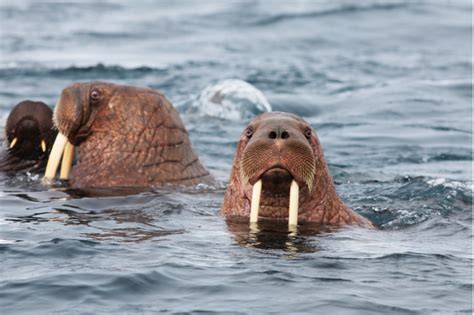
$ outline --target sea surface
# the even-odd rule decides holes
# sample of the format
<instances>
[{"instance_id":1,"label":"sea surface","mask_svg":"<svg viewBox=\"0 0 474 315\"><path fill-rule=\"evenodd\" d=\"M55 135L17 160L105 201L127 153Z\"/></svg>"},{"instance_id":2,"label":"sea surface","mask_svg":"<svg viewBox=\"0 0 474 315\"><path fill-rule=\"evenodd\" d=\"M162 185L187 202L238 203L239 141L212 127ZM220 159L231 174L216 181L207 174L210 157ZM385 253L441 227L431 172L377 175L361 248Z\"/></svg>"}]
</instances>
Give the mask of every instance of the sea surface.
<instances>
[{"instance_id":1,"label":"sea surface","mask_svg":"<svg viewBox=\"0 0 474 315\"><path fill-rule=\"evenodd\" d=\"M2 132L10 108L23 99L41 100L54 107L63 88L76 81L100 80L161 89L182 115L197 153L222 184L218 188L164 189L125 196L94 197L80 191L73 192L41 186L41 174L0 175L0 314L243 314L472 314L472 221L472 72L471 1L424 1L190 1L28 1L0 0L0 112ZM217 114L202 105L199 97L204 90L231 78L246 81L265 96L273 110L297 113L310 122L320 137L339 194L348 205L381 227L377 230L347 228L322 234L301 229L294 235L277 225L261 226L259 232L249 231L246 225L227 222L219 213L237 141L244 127L257 112L247 112L239 119L223 110Z\"/></svg>"}]
</instances>

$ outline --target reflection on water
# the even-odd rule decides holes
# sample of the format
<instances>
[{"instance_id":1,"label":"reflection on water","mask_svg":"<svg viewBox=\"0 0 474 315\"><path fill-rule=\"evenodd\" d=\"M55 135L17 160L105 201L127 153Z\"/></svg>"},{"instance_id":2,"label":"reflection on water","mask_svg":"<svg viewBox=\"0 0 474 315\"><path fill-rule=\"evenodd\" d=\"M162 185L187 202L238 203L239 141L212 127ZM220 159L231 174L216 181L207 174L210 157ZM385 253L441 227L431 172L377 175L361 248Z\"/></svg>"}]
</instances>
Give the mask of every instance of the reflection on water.
<instances>
[{"instance_id":1,"label":"reflection on water","mask_svg":"<svg viewBox=\"0 0 474 315\"><path fill-rule=\"evenodd\" d=\"M329 228L316 225L304 225L300 226L295 230L289 230L287 222L281 221L261 220L254 224L250 225L248 219L232 218L228 218L226 222L228 230L232 233L233 237L238 244L244 247L249 247L261 249L280 250L291 253L311 253L319 250L314 239L309 237L331 232L332 230Z\"/></svg>"},{"instance_id":2,"label":"reflection on water","mask_svg":"<svg viewBox=\"0 0 474 315\"><path fill-rule=\"evenodd\" d=\"M100 232L92 233L84 233L83 236L97 240L112 240L128 242L140 242L158 237L166 236L174 234L184 233L184 230L171 230L165 229L154 224L156 217L152 213L139 209L134 210L110 209L104 211L98 212L91 211L84 213L68 209L55 208L56 212L65 215L61 217L53 218L52 220L63 223L66 225L86 225L100 230ZM99 221L113 221L112 227L102 226L95 224ZM110 222L106 225L112 225Z\"/></svg>"},{"instance_id":3,"label":"reflection on water","mask_svg":"<svg viewBox=\"0 0 474 315\"><path fill-rule=\"evenodd\" d=\"M89 233L82 233L82 237L91 238L97 240L108 240L128 242L140 242L174 234L179 234L184 233L184 229L166 229L154 224L156 221L156 215L141 209L132 210L114 209L110 209L98 212L94 211L82 212L80 208L77 211L65 208L56 208L51 212L39 212L25 216L19 216L7 219L7 221L27 223L58 222L66 225L81 225L100 230L99 232Z\"/></svg>"},{"instance_id":4,"label":"reflection on water","mask_svg":"<svg viewBox=\"0 0 474 315\"><path fill-rule=\"evenodd\" d=\"M153 192L159 194L153 188L149 187L115 187L113 188L84 188L80 189L70 188L65 188L64 191L66 193L72 198L76 199L80 198L109 197L124 196L131 195L135 195L148 192Z\"/></svg>"},{"instance_id":5,"label":"reflection on water","mask_svg":"<svg viewBox=\"0 0 474 315\"><path fill-rule=\"evenodd\" d=\"M113 241L134 242L140 242L149 240L160 237L183 233L183 230L148 230L137 228L126 228L120 229L116 228L116 229L105 230L100 233L88 233L83 235L96 240L109 240Z\"/></svg>"}]
</instances>

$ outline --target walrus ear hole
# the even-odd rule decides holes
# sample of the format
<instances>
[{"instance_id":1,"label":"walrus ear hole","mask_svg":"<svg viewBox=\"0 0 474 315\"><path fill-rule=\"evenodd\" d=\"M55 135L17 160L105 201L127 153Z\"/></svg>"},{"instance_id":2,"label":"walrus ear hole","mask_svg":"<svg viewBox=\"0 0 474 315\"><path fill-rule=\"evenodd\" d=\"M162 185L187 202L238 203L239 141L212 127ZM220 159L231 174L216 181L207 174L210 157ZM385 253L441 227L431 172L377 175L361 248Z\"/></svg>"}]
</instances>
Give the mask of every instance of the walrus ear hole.
<instances>
[{"instance_id":1,"label":"walrus ear hole","mask_svg":"<svg viewBox=\"0 0 474 315\"><path fill-rule=\"evenodd\" d=\"M253 133L253 129L251 127L247 127L249 128L246 128L245 133L246 137L250 139L252 137Z\"/></svg>"},{"instance_id":2,"label":"walrus ear hole","mask_svg":"<svg viewBox=\"0 0 474 315\"><path fill-rule=\"evenodd\" d=\"M100 93L97 89L93 89L92 91L91 89L90 95L90 99L95 102L96 100L97 102L100 98Z\"/></svg>"},{"instance_id":3,"label":"walrus ear hole","mask_svg":"<svg viewBox=\"0 0 474 315\"><path fill-rule=\"evenodd\" d=\"M307 128L304 133L305 136L308 140L311 139L312 134L312 130L309 128Z\"/></svg>"}]
</instances>

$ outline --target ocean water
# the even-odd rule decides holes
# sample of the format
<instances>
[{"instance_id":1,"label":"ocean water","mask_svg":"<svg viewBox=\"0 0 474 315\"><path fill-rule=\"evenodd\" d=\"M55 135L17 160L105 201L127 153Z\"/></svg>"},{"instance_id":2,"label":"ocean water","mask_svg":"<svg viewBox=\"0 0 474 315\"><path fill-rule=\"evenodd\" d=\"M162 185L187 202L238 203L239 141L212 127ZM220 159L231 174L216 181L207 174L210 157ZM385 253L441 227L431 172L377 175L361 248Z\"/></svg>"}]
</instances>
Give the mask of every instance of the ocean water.
<instances>
[{"instance_id":1,"label":"ocean water","mask_svg":"<svg viewBox=\"0 0 474 315\"><path fill-rule=\"evenodd\" d=\"M0 314L116 314L197 313L238 314L289 313L324 314L455 314L472 312L472 100L471 1L460 1L233 1L0 1L0 113L2 129L10 109L22 99L42 100L54 107L62 89L75 81L102 80L160 89L182 114L196 150L211 172L222 182L222 188L166 189L126 196L93 197L83 192L66 192L43 187L37 174L0 175ZM227 221L218 214L238 137L249 120L199 108L199 96L207 88L233 78L246 81L264 94L273 109L298 113L313 125L320 138L339 194L348 205L380 226L379 231L349 228L321 234L301 229L295 236L279 226L261 226L260 233L250 232L246 225Z\"/></svg>"}]
</instances>

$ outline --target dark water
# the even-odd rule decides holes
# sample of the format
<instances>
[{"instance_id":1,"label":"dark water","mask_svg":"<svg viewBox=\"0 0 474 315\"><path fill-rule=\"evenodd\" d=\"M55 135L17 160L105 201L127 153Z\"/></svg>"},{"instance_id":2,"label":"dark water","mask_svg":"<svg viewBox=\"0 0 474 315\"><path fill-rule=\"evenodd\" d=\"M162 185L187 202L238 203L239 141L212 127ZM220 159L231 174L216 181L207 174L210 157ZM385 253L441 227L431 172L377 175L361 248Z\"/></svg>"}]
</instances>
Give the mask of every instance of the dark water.
<instances>
[{"instance_id":1,"label":"dark water","mask_svg":"<svg viewBox=\"0 0 474 315\"><path fill-rule=\"evenodd\" d=\"M210 169L225 184L238 138L247 123L192 114L187 110L205 87L221 80L235 78L249 82L264 93L274 109L301 114L315 127L323 144L338 191L347 204L382 227L378 231L351 229L318 233L301 230L294 236L277 226L260 226L261 232L249 232L245 224L225 221L218 213L225 189L164 190L121 197L93 198L81 193L50 191L40 185L38 176L25 174L10 178L0 174L0 314L186 313L439 314L472 313L472 118L471 1L272 1L134 1L70 2L1 0L0 5L0 113L4 123L11 106L26 98L45 101L53 107L62 88L73 82L97 79L161 89L181 112L198 153Z\"/></svg>"}]
</instances>

